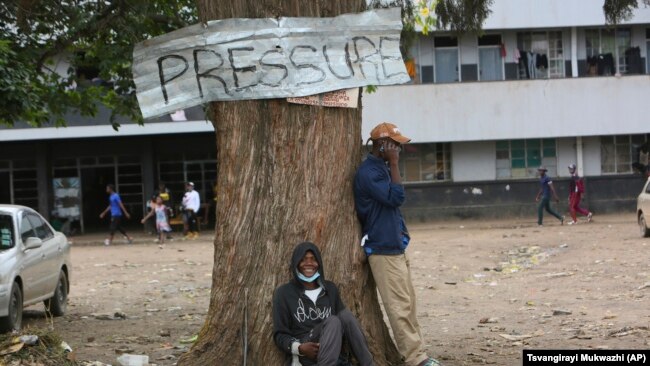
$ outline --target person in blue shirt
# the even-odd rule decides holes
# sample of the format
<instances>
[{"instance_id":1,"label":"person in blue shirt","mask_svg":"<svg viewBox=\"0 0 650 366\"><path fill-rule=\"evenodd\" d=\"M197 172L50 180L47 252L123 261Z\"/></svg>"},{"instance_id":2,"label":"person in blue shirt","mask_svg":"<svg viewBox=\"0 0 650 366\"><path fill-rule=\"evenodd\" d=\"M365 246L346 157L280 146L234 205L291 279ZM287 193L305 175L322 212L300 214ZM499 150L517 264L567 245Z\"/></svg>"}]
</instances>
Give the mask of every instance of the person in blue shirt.
<instances>
[{"instance_id":1,"label":"person in blue shirt","mask_svg":"<svg viewBox=\"0 0 650 366\"><path fill-rule=\"evenodd\" d=\"M366 255L392 329L398 350L408 366L436 366L441 364L426 354L417 317L415 292L412 284L409 260L405 251L410 239L400 208L406 199L399 170L399 154L402 144L410 142L409 138L402 135L397 127L390 123L381 123L371 131L372 149L357 171L354 183L355 206L358 218L362 226L362 245Z\"/></svg>"},{"instance_id":2,"label":"person in blue shirt","mask_svg":"<svg viewBox=\"0 0 650 366\"><path fill-rule=\"evenodd\" d=\"M553 186L551 178L546 174L547 170L545 166L541 166L537 169L540 175L540 189L536 197L536 202L539 202L538 211L538 225L543 227L543 213L544 209L549 213L558 219L563 226L564 222L564 216L559 215L558 213L551 208L550 204L551 194L553 195L553 199L559 204L559 199Z\"/></svg>"},{"instance_id":3,"label":"person in blue shirt","mask_svg":"<svg viewBox=\"0 0 650 366\"><path fill-rule=\"evenodd\" d=\"M109 195L109 204L105 210L99 215L102 220L110 211L111 217L109 232L109 237L103 243L108 246L112 244L115 231L118 230L125 238L130 245L134 240L129 236L121 225L122 211L128 220L130 215L124 206L119 195L115 190L115 186L109 183L106 187L106 191Z\"/></svg>"}]
</instances>

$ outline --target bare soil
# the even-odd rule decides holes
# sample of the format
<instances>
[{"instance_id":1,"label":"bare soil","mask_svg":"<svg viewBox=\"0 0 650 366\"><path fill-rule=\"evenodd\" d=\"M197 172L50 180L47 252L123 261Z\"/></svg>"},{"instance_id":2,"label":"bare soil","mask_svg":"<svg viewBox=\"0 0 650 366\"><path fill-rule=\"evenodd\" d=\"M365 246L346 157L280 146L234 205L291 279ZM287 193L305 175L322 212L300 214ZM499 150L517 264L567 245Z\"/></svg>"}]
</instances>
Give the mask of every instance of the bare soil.
<instances>
[{"instance_id":1,"label":"bare soil","mask_svg":"<svg viewBox=\"0 0 650 366\"><path fill-rule=\"evenodd\" d=\"M558 222L546 216L545 227L538 227L533 220L485 221L453 221L410 225L412 239L409 251L418 302L419 319L430 354L449 366L482 364L521 365L522 348L547 349L648 349L650 336L650 239L640 237L633 214L595 216L594 222L562 227ZM97 361L114 364L118 353L123 352L149 355L152 364L173 365L203 324L209 304L213 251L211 235L205 233L198 241L167 243L163 250L148 236L138 237L134 245L79 245L94 241L87 238L74 238L72 284L67 315L53 320L55 329L74 350L78 360ZM32 307L26 313L28 326L45 326L47 321L40 307ZM93 242L102 243L100 236Z\"/></svg>"}]
</instances>

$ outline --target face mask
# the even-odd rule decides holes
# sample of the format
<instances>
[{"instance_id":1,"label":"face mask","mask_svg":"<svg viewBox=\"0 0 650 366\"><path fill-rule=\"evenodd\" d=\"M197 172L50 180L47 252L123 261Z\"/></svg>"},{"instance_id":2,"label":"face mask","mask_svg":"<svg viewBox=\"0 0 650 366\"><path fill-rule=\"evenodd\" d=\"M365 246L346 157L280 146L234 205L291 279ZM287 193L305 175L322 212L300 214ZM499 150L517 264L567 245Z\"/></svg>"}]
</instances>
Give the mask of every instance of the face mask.
<instances>
[{"instance_id":1,"label":"face mask","mask_svg":"<svg viewBox=\"0 0 650 366\"><path fill-rule=\"evenodd\" d=\"M302 281L310 283L315 281L316 279L320 277L320 273L318 272L317 272L313 275L311 277L307 277L302 274L303 273L297 272L297 277Z\"/></svg>"}]
</instances>

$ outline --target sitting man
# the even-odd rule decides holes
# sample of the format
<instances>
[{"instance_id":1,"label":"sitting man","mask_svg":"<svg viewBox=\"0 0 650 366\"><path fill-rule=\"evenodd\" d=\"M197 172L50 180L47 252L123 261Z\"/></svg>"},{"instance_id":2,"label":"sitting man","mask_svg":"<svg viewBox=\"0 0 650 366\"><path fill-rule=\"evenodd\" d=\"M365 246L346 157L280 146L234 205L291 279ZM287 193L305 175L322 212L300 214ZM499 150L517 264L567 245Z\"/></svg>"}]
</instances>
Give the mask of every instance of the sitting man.
<instances>
[{"instance_id":1,"label":"sitting man","mask_svg":"<svg viewBox=\"0 0 650 366\"><path fill-rule=\"evenodd\" d=\"M314 243L304 242L295 247L291 260L290 271L294 277L291 281L277 288L273 297L273 320L274 328L273 335L276 345L287 355L286 366L307 366L311 365L328 366L336 366L341 352L343 336L347 339L354 354L361 366L374 366L374 361L368 349L366 340L354 315L346 308L341 299L336 285L325 279L320 251Z\"/></svg>"}]
</instances>

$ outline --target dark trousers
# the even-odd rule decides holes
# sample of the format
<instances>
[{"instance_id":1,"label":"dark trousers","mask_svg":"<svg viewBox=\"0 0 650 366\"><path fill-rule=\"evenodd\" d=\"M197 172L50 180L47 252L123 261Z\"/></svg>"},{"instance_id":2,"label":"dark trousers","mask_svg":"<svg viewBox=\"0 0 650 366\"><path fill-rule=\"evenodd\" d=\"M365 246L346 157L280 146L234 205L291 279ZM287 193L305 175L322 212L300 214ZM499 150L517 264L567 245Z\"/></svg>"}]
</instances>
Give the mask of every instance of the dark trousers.
<instances>
[{"instance_id":1,"label":"dark trousers","mask_svg":"<svg viewBox=\"0 0 650 366\"><path fill-rule=\"evenodd\" d=\"M127 234L121 225L121 216L111 216L111 220L109 230L110 231L110 235L113 236L115 232L115 231L119 231L122 235L127 236Z\"/></svg>"},{"instance_id":2,"label":"dark trousers","mask_svg":"<svg viewBox=\"0 0 650 366\"><path fill-rule=\"evenodd\" d=\"M330 316L312 330L309 335L308 339L303 341L317 342L320 343L317 364L301 356L300 361L304 366L312 365L325 366L336 366L341 352L343 337L347 340L353 353L361 366L374 366L375 364L369 351L365 337L356 318L348 309L344 309L337 315Z\"/></svg>"},{"instance_id":3,"label":"dark trousers","mask_svg":"<svg viewBox=\"0 0 650 366\"><path fill-rule=\"evenodd\" d=\"M562 221L562 217L555 211L550 207L550 198L546 197L542 198L538 207L538 225L542 225L543 217L543 213L544 209L559 220Z\"/></svg>"},{"instance_id":4,"label":"dark trousers","mask_svg":"<svg viewBox=\"0 0 650 366\"><path fill-rule=\"evenodd\" d=\"M197 221L196 213L192 210L184 210L183 213L183 221L186 223L187 231L192 232L198 232Z\"/></svg>"}]
</instances>

